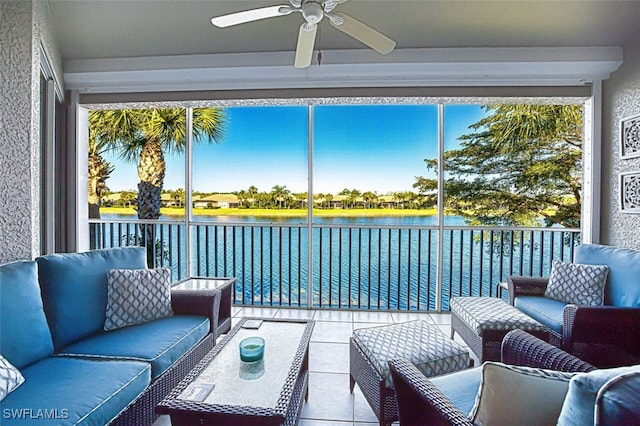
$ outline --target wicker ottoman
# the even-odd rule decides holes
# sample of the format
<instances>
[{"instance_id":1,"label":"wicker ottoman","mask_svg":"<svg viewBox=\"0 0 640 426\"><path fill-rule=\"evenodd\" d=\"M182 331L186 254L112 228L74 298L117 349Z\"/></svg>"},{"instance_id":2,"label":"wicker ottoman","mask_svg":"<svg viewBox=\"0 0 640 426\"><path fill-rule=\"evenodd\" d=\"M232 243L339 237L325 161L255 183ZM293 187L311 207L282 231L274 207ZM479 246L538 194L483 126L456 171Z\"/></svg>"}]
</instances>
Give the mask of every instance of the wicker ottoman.
<instances>
[{"instance_id":1,"label":"wicker ottoman","mask_svg":"<svg viewBox=\"0 0 640 426\"><path fill-rule=\"evenodd\" d=\"M549 329L540 323L499 298L485 297L455 297L450 299L451 321L451 339L456 331L475 354L481 363L485 361L500 361L502 340L509 331L516 329L520 329L549 342Z\"/></svg>"},{"instance_id":2,"label":"wicker ottoman","mask_svg":"<svg viewBox=\"0 0 640 426\"><path fill-rule=\"evenodd\" d=\"M397 358L406 358L427 376L434 376L470 367L472 363L471 358L466 348L450 339L435 325L430 325L426 321L418 320L405 323L355 330L350 341L350 387L352 393L356 382L378 418L380 425L387 425L398 419L396 398L388 365L389 360Z\"/></svg>"}]
</instances>

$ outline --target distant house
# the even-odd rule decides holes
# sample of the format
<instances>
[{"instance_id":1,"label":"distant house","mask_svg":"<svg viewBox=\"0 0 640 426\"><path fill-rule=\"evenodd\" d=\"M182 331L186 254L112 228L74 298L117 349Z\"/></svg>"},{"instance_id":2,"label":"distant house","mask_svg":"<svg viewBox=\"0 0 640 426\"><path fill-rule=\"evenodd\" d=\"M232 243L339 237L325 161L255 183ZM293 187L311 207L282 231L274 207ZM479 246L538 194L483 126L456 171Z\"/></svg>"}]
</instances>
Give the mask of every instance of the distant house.
<instances>
[{"instance_id":1,"label":"distant house","mask_svg":"<svg viewBox=\"0 0 640 426\"><path fill-rule=\"evenodd\" d=\"M198 197L193 200L193 208L239 208L239 202L237 196L234 194L212 194L207 196L202 197Z\"/></svg>"},{"instance_id":2,"label":"distant house","mask_svg":"<svg viewBox=\"0 0 640 426\"><path fill-rule=\"evenodd\" d=\"M345 207L346 203L346 201L349 197L346 195L333 195L333 197L328 203L330 208L336 208L341 209Z\"/></svg>"},{"instance_id":3,"label":"distant house","mask_svg":"<svg viewBox=\"0 0 640 426\"><path fill-rule=\"evenodd\" d=\"M161 196L161 206L164 207L173 207L178 206L178 202L171 193L162 193Z\"/></svg>"},{"instance_id":4,"label":"distant house","mask_svg":"<svg viewBox=\"0 0 640 426\"><path fill-rule=\"evenodd\" d=\"M382 195L384 196L379 196L377 199L377 203L379 208L397 208L398 204L397 200L395 200L393 195Z\"/></svg>"},{"instance_id":5,"label":"distant house","mask_svg":"<svg viewBox=\"0 0 640 426\"><path fill-rule=\"evenodd\" d=\"M119 204L121 198L121 194L119 193L113 193L102 197L102 205L106 207L111 207Z\"/></svg>"}]
</instances>

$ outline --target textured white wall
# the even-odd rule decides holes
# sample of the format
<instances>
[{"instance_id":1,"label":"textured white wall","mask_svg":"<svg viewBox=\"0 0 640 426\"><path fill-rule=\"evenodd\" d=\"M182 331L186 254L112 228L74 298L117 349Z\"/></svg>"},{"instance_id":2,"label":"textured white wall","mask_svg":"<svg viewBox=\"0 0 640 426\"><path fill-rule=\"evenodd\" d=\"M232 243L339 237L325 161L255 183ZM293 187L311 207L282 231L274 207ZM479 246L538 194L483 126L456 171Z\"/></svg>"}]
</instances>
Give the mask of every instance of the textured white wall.
<instances>
[{"instance_id":1,"label":"textured white wall","mask_svg":"<svg viewBox=\"0 0 640 426\"><path fill-rule=\"evenodd\" d=\"M636 171L640 172L640 158L626 159L620 159L620 120L627 117L640 114L640 45L637 41L624 47L624 64L603 85L603 112L602 187L601 200L602 198L601 243L630 248L640 249L640 214L621 213L619 205L620 190L619 173L624 172Z\"/></svg>"},{"instance_id":2,"label":"textured white wall","mask_svg":"<svg viewBox=\"0 0 640 426\"><path fill-rule=\"evenodd\" d=\"M57 76L61 75L60 59L48 24L46 3L39 1L4 1L0 2L0 190L0 263L22 259L31 259L40 253L40 164L41 160L40 145L40 108L39 104L40 46L45 45Z\"/></svg>"}]
</instances>

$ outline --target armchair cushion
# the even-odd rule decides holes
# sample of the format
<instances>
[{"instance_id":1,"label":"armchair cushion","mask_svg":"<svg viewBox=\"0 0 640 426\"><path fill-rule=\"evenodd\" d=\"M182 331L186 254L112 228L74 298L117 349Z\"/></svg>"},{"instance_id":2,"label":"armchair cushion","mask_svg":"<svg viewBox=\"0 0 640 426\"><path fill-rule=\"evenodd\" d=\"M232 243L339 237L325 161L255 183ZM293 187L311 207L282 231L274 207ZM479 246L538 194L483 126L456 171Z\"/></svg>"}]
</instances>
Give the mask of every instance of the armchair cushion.
<instances>
[{"instance_id":1,"label":"armchair cushion","mask_svg":"<svg viewBox=\"0 0 640 426\"><path fill-rule=\"evenodd\" d=\"M560 301L539 296L518 296L515 300L515 307L544 325L558 334L562 335L563 327L563 311L567 303Z\"/></svg>"},{"instance_id":2,"label":"armchair cushion","mask_svg":"<svg viewBox=\"0 0 640 426\"><path fill-rule=\"evenodd\" d=\"M575 261L579 263L588 264L592 264L607 265L610 270L607 284L605 288L605 304L609 305L625 307L640 307L640 251L608 246L592 244L583 244L577 247L575 255Z\"/></svg>"},{"instance_id":3,"label":"armchair cushion","mask_svg":"<svg viewBox=\"0 0 640 426\"><path fill-rule=\"evenodd\" d=\"M430 381L462 412L466 414L470 413L474 405L480 384L482 372L482 366L469 369L463 370L448 374L431 378Z\"/></svg>"},{"instance_id":4,"label":"armchair cushion","mask_svg":"<svg viewBox=\"0 0 640 426\"><path fill-rule=\"evenodd\" d=\"M482 377L475 404L469 416L475 425L529 425L554 424L558 418L569 386L569 382L574 373L568 373L551 370L506 365L501 363L485 362L482 367Z\"/></svg>"},{"instance_id":5,"label":"armchair cushion","mask_svg":"<svg viewBox=\"0 0 640 426\"><path fill-rule=\"evenodd\" d=\"M574 263L567 263L556 260L553 260L548 284L545 290L544 296L550 298L572 304L587 306L601 306L604 302L604 289L609 269L607 265L590 265Z\"/></svg>"},{"instance_id":6,"label":"armchair cushion","mask_svg":"<svg viewBox=\"0 0 640 426\"><path fill-rule=\"evenodd\" d=\"M108 296L104 328L106 331L173 315L171 304L171 268L161 268L159 269L118 269L110 270L108 274Z\"/></svg>"},{"instance_id":7,"label":"armchair cushion","mask_svg":"<svg viewBox=\"0 0 640 426\"><path fill-rule=\"evenodd\" d=\"M640 366L635 366L596 370L586 373L581 373L577 374L571 379L568 392L566 397L557 423L564 426L594 424L594 409L599 391L606 385L616 378L631 373L640 373ZM609 410L621 411L615 408L616 401L620 400L620 392L612 388L611 391L605 391L599 398L606 396L606 405ZM640 411L636 404L636 416L640 416ZM634 399L637 401L637 394ZM617 423L620 424L630 424L628 423Z\"/></svg>"}]
</instances>

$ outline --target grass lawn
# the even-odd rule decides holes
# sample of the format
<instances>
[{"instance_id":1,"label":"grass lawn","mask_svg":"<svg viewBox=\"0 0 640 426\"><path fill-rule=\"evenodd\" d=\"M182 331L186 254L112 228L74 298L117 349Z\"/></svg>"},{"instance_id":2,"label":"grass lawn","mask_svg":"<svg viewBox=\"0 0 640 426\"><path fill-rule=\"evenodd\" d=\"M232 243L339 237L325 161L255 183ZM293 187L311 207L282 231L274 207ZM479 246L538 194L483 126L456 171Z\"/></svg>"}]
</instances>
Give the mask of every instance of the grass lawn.
<instances>
[{"instance_id":1,"label":"grass lawn","mask_svg":"<svg viewBox=\"0 0 640 426\"><path fill-rule=\"evenodd\" d=\"M313 213L315 216L334 217L370 217L393 216L432 216L438 214L436 209L415 210L411 209L314 209ZM244 209L230 208L212 209L194 208L192 212L194 216L242 216L265 217L281 216L290 217L303 217L307 216L307 209ZM107 207L102 207L99 211L103 214L137 215L135 208ZM185 212L184 208L161 208L161 214L168 216L184 216Z\"/></svg>"}]
</instances>

